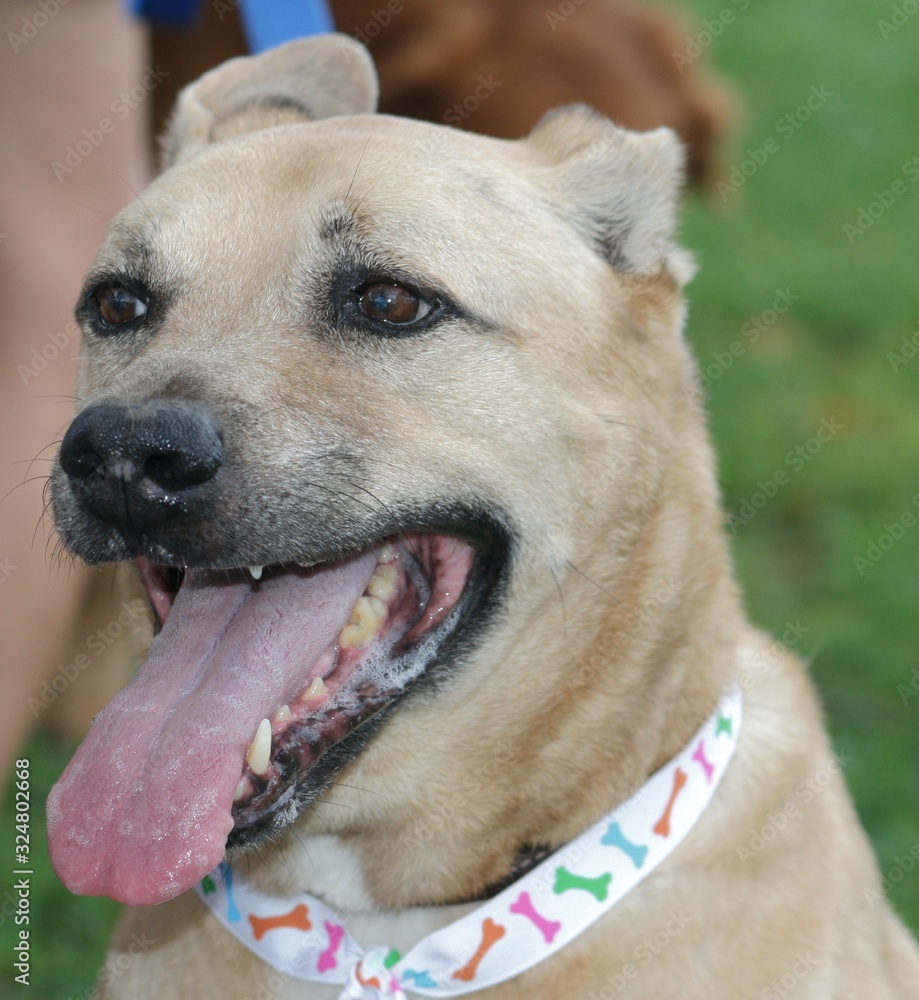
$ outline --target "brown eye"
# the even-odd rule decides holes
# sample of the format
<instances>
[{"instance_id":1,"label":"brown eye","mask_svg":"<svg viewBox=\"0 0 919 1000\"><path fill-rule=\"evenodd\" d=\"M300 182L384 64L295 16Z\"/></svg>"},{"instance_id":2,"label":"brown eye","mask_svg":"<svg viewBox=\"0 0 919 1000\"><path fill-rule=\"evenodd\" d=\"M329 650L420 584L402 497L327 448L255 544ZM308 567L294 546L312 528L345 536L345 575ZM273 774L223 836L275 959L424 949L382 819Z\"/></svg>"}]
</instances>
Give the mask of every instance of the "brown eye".
<instances>
[{"instance_id":1,"label":"brown eye","mask_svg":"<svg viewBox=\"0 0 919 1000\"><path fill-rule=\"evenodd\" d=\"M378 282L365 286L360 292L360 308L365 317L397 326L409 325L425 317L434 308L431 304L406 287L398 284L386 282Z\"/></svg>"},{"instance_id":2,"label":"brown eye","mask_svg":"<svg viewBox=\"0 0 919 1000\"><path fill-rule=\"evenodd\" d=\"M147 309L147 303L127 287L114 285L99 289L94 296L100 319L107 326L118 326L133 322L145 316Z\"/></svg>"}]
</instances>

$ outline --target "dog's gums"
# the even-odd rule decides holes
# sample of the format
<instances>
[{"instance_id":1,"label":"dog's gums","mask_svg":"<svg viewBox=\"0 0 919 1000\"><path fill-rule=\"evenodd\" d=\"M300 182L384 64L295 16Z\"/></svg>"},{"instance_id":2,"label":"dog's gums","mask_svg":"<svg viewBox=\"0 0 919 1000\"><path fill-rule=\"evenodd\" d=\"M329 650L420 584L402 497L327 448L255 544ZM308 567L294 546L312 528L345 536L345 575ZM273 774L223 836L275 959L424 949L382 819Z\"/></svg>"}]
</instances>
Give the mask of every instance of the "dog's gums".
<instances>
[{"instance_id":1,"label":"dog's gums","mask_svg":"<svg viewBox=\"0 0 919 1000\"><path fill-rule=\"evenodd\" d=\"M106 894L129 903L156 903L188 888L220 862L226 849L248 847L288 823L323 791L325 775L316 780L311 771L329 749L341 745L362 725L402 696L427 670L470 606L470 580L477 572L477 551L455 535L417 532L395 536L350 559L311 567L281 565L222 571L158 566L142 557L136 561L161 630L135 680L105 709L49 800L51 843L56 867L75 891ZM81 822L64 827L56 820L78 800Z\"/></svg>"}]
</instances>

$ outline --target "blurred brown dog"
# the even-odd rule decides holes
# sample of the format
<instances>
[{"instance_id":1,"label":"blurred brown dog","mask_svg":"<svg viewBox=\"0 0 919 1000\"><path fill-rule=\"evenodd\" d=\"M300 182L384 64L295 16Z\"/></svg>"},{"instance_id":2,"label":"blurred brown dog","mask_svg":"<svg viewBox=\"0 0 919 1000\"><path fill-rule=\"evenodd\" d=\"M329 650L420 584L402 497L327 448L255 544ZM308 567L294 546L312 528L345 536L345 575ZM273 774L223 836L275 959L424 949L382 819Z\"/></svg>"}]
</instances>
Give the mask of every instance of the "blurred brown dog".
<instances>
[{"instance_id":1,"label":"blurred brown dog","mask_svg":"<svg viewBox=\"0 0 919 1000\"><path fill-rule=\"evenodd\" d=\"M684 50L689 29L674 11L633 0L596 0L547 6L544 0L478 0L454 4L439 0L397 0L388 7L359 0L334 0L336 23L368 46L380 74L380 112L453 125L492 136L514 139L527 134L548 109L573 102L587 103L624 127L642 131L665 125L675 129L685 146L690 180L711 183L721 166L721 146L733 116L733 103L724 84L698 65L680 66L677 58Z\"/></svg>"},{"instance_id":2,"label":"blurred brown dog","mask_svg":"<svg viewBox=\"0 0 919 1000\"><path fill-rule=\"evenodd\" d=\"M571 102L585 102L625 127L645 131L665 124L677 132L687 150L689 180L705 185L714 183L722 166L724 142L736 117L736 103L727 85L704 66L705 60L678 65L692 21L672 8L631 0L592 0L576 3L549 5L537 0L334 0L330 4L339 31L351 34L369 48L380 76L380 112L453 125L501 138L521 138L551 108ZM192 35L162 30L154 31L154 56L169 74L153 95L158 125L164 125L180 88L218 63L246 52L244 37L234 10L207 4L200 25Z\"/></svg>"}]
</instances>

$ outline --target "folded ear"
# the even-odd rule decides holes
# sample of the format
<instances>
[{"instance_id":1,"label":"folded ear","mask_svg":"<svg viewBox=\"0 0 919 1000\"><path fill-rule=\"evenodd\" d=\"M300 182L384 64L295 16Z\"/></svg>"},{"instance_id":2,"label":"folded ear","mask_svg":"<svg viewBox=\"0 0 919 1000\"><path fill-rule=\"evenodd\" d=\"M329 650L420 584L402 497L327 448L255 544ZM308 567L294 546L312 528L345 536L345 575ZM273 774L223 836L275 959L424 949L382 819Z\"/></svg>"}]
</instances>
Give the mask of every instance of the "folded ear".
<instances>
[{"instance_id":1,"label":"folded ear","mask_svg":"<svg viewBox=\"0 0 919 1000\"><path fill-rule=\"evenodd\" d=\"M290 42L256 56L233 59L212 70L183 90L162 143L164 168L186 159L211 142L282 124L350 114L371 113L377 108L378 84L372 60L364 47L345 35L326 34Z\"/></svg>"},{"instance_id":2,"label":"folded ear","mask_svg":"<svg viewBox=\"0 0 919 1000\"><path fill-rule=\"evenodd\" d=\"M674 132L667 127L644 133L629 132L587 106L573 105L548 113L525 141L541 160L551 166L548 185L551 200L613 266L627 272L649 275L664 266L682 283L692 275L688 256L672 244L684 175L684 151Z\"/></svg>"}]
</instances>

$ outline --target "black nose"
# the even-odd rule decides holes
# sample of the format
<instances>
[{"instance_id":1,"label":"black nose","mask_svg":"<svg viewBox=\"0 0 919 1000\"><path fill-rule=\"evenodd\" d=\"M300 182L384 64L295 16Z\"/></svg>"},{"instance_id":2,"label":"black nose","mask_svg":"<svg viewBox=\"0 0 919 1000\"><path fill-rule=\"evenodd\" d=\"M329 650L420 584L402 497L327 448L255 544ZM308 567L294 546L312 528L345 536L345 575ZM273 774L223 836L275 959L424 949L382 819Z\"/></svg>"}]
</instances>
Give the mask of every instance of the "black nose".
<instances>
[{"instance_id":1,"label":"black nose","mask_svg":"<svg viewBox=\"0 0 919 1000\"><path fill-rule=\"evenodd\" d=\"M98 403L87 408L73 421L61 445L60 462L74 493L88 512L127 533L143 534L199 503L209 482L214 479L222 464L223 454L221 430L217 415L205 404L184 400L153 400L140 403Z\"/></svg>"}]
</instances>

